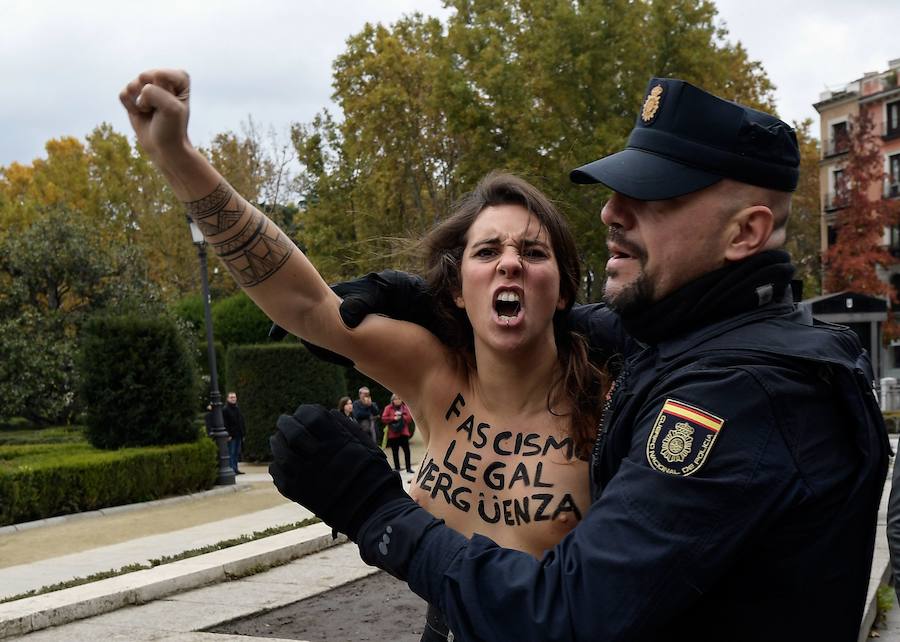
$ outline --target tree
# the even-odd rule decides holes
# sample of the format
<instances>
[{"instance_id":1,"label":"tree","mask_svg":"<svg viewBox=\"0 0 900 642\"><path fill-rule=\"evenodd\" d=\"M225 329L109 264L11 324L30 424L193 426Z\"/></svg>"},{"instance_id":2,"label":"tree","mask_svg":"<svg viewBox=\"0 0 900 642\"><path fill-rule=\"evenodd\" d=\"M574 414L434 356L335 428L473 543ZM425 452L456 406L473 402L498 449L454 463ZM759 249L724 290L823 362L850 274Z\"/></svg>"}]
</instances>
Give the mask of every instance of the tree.
<instances>
[{"instance_id":1,"label":"tree","mask_svg":"<svg viewBox=\"0 0 900 642\"><path fill-rule=\"evenodd\" d=\"M159 311L158 297L139 253L133 247L106 243L91 225L58 206L37 215L28 227L13 229L0 244L0 354L4 355L0 369L0 416L23 416L36 423L44 424L68 421L77 409L74 393L78 379L74 361L78 332L85 319L98 310L114 307L148 311Z\"/></svg>"},{"instance_id":2,"label":"tree","mask_svg":"<svg viewBox=\"0 0 900 642\"><path fill-rule=\"evenodd\" d=\"M811 134L812 120L806 119L799 123L794 123L800 150L800 179L792 200L792 209L788 224L786 248L790 253L797 270L795 278L802 280L804 285L804 299L821 294L821 246L819 189L818 170L820 157L818 140Z\"/></svg>"},{"instance_id":3,"label":"tree","mask_svg":"<svg viewBox=\"0 0 900 642\"><path fill-rule=\"evenodd\" d=\"M880 279L879 269L895 262L883 244L884 228L897 225L900 212L897 202L881 197L884 174L882 153L875 134L873 120L867 110L861 110L856 118L851 119L847 159L843 171L843 181L837 186L836 202L843 206L837 213L837 239L828 249L825 255L826 290L832 292L847 290L882 297L886 296L896 303L896 297L887 281Z\"/></svg>"},{"instance_id":4,"label":"tree","mask_svg":"<svg viewBox=\"0 0 900 642\"><path fill-rule=\"evenodd\" d=\"M196 252L191 245L183 205L175 197L160 174L139 149L132 146L128 139L104 123L97 127L82 141L72 137L53 139L46 143L47 158L34 160L30 165L15 163L0 169L0 241L13 230L25 229L41 216L54 209L65 209L74 218L91 225L95 234L108 244L129 244L145 261L151 276L166 301L174 301L199 288ZM263 207L280 223L287 217L291 229L293 211L285 200L295 195L294 178L288 170L294 154L271 133L267 146L252 120L248 120L241 135L230 132L218 134L204 152L220 168L225 178L252 201L264 196L268 201ZM229 294L237 290L233 279L214 265L209 276L214 294Z\"/></svg>"},{"instance_id":5,"label":"tree","mask_svg":"<svg viewBox=\"0 0 900 642\"><path fill-rule=\"evenodd\" d=\"M597 221L606 190L580 188L569 183L568 170L623 147L650 76L678 75L713 92L755 106L772 107L772 86L758 62L750 61L743 47L726 41L727 32L717 24L714 4L704 0L576 2L572 0L449 0L453 13L445 23L416 14L402 19L390 27L368 25L348 40L347 51L334 62L334 98L342 113L340 120L323 111L311 124L294 126L293 141L304 170L301 176L306 210L301 235L312 259L329 280L404 262L389 238L416 236L450 211L453 202L491 169L504 168L526 177L564 205L589 269L602 265L606 259L605 230Z\"/></svg>"}]
</instances>

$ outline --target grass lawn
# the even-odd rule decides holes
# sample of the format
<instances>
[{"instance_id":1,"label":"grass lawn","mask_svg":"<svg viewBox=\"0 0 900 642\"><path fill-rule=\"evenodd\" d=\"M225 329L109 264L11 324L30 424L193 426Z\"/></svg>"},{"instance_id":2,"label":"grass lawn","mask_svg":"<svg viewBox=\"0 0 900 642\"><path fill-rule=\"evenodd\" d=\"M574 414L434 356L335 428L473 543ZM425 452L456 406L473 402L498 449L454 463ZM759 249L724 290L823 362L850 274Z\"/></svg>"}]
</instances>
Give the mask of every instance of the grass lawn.
<instances>
[{"instance_id":1,"label":"grass lawn","mask_svg":"<svg viewBox=\"0 0 900 642\"><path fill-rule=\"evenodd\" d=\"M87 443L81 426L51 426L53 427L8 430L0 430L0 446L12 446L36 444L83 443Z\"/></svg>"},{"instance_id":2,"label":"grass lawn","mask_svg":"<svg viewBox=\"0 0 900 642\"><path fill-rule=\"evenodd\" d=\"M92 453L103 454L88 443L80 426L55 426L55 427L7 430L0 431L0 473L12 472L23 467L33 467L56 463L69 458L83 456Z\"/></svg>"}]
</instances>

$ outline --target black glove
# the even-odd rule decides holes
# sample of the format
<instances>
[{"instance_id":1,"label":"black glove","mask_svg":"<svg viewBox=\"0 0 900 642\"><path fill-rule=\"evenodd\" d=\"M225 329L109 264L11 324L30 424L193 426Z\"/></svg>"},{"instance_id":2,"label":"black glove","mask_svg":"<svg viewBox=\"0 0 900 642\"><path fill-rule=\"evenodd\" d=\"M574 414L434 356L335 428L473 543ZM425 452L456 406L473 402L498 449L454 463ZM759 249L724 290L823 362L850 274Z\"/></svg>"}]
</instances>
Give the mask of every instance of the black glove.
<instances>
[{"instance_id":1,"label":"black glove","mask_svg":"<svg viewBox=\"0 0 900 642\"><path fill-rule=\"evenodd\" d=\"M268 467L275 484L282 495L308 508L326 523L356 542L360 527L379 506L397 499L411 500L403 488L399 475L390 468L385 455L359 427L336 410L329 411L318 405L301 405L292 416L282 415L277 422L277 430L269 440L274 462Z\"/></svg>"},{"instance_id":2,"label":"black glove","mask_svg":"<svg viewBox=\"0 0 900 642\"><path fill-rule=\"evenodd\" d=\"M385 270L378 273L370 273L363 277L331 286L333 291L344 299L340 308L342 320L350 328L356 328L368 314L380 314L396 319L412 322L424 327L440 338L445 338L446 334L440 321L434 312L434 303L423 279L412 274L391 270ZM318 358L338 365L353 366L352 361L334 353L303 341L304 345Z\"/></svg>"}]
</instances>

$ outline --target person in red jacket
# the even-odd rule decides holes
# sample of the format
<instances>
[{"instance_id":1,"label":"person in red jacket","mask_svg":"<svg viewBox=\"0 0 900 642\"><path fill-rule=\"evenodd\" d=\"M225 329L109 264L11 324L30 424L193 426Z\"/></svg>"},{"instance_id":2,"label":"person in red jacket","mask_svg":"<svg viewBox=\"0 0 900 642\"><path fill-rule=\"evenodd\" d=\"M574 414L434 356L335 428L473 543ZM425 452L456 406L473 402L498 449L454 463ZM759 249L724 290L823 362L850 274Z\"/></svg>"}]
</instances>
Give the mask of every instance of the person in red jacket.
<instances>
[{"instance_id":1,"label":"person in red jacket","mask_svg":"<svg viewBox=\"0 0 900 642\"><path fill-rule=\"evenodd\" d=\"M411 435L410 427L413 420L408 407L397 394L393 394L389 405L384 408L381 419L386 428L387 443L393 454L394 467L395 471L400 471L399 456L399 449L403 448L406 464L406 472L413 473L410 462L410 451L409 442Z\"/></svg>"}]
</instances>

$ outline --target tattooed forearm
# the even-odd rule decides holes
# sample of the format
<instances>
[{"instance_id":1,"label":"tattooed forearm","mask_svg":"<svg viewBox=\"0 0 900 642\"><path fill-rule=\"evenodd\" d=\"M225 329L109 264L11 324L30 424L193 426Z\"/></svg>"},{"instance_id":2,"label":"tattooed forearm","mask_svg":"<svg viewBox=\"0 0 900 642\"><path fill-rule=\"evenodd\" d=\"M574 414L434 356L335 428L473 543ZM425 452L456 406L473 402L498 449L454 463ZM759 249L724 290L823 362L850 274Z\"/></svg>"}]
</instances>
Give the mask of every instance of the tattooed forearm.
<instances>
[{"instance_id":1,"label":"tattooed forearm","mask_svg":"<svg viewBox=\"0 0 900 642\"><path fill-rule=\"evenodd\" d=\"M251 206L228 185L222 181L211 194L197 201L186 203L188 213L209 239L214 250L222 259L242 287L249 287L259 284L276 272L287 260L294 248L294 244L270 221Z\"/></svg>"},{"instance_id":2,"label":"tattooed forearm","mask_svg":"<svg viewBox=\"0 0 900 642\"><path fill-rule=\"evenodd\" d=\"M234 225L243 212L228 207L229 203L236 195L231 187L223 181L218 184L214 191L205 197L195 201L185 203L189 215L198 225L203 233L208 236L219 234ZM240 206L244 204L243 199L237 198L236 202Z\"/></svg>"}]
</instances>

